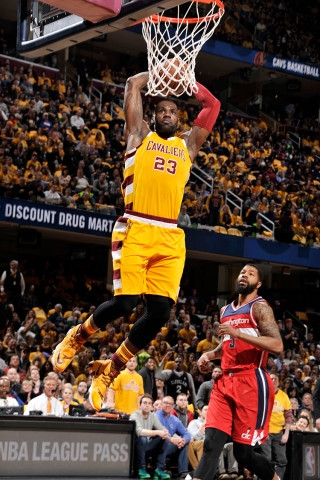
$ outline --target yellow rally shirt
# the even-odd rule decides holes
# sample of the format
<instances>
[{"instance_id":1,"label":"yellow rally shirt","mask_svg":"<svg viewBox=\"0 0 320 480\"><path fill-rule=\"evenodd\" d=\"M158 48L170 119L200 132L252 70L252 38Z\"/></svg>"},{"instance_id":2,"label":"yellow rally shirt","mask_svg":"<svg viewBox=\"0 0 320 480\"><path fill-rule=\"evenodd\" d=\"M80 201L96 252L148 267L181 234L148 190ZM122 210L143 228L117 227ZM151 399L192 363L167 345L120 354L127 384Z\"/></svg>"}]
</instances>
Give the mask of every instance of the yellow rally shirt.
<instances>
[{"instance_id":1,"label":"yellow rally shirt","mask_svg":"<svg viewBox=\"0 0 320 480\"><path fill-rule=\"evenodd\" d=\"M278 390L275 396L274 401L270 422L269 433L278 433L282 431L285 425L285 419L284 410L292 410L291 404L289 398L287 394L281 390Z\"/></svg>"},{"instance_id":2,"label":"yellow rally shirt","mask_svg":"<svg viewBox=\"0 0 320 480\"><path fill-rule=\"evenodd\" d=\"M115 409L129 414L138 409L138 403L139 395L143 395L144 391L143 382L142 376L135 372L134 373L130 373L126 370L120 372L120 375L116 378L112 387L111 387L115 392Z\"/></svg>"}]
</instances>

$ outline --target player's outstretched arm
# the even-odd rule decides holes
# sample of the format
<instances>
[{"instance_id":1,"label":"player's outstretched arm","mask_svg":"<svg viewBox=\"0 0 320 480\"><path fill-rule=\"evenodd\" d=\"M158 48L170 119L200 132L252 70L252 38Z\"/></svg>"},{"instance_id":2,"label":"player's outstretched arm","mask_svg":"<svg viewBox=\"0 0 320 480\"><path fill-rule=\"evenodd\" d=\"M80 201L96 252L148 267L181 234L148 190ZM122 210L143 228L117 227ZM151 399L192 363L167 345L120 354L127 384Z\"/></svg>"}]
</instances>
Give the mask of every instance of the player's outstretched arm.
<instances>
[{"instance_id":1,"label":"player's outstretched arm","mask_svg":"<svg viewBox=\"0 0 320 480\"><path fill-rule=\"evenodd\" d=\"M283 351L283 345L279 330L274 318L273 312L270 306L263 302L258 302L254 304L253 313L260 330L261 336L255 337L242 332L240 330L233 327L228 324L222 324L219 328L219 335L229 335L234 338L238 338L245 341L247 343L270 353L279 354Z\"/></svg>"},{"instance_id":2,"label":"player's outstretched arm","mask_svg":"<svg viewBox=\"0 0 320 480\"><path fill-rule=\"evenodd\" d=\"M139 145L148 132L148 128L143 120L143 105L140 91L147 84L149 77L149 72L143 72L127 79L124 98L124 111L126 123L127 149L129 150Z\"/></svg>"},{"instance_id":3,"label":"player's outstretched arm","mask_svg":"<svg viewBox=\"0 0 320 480\"><path fill-rule=\"evenodd\" d=\"M202 110L194 121L193 126L189 134L185 138L191 159L193 160L201 148L203 143L211 132L219 114L221 105L219 100L214 97L203 85L198 82L196 82L198 89L197 93L193 92L196 98L202 106Z\"/></svg>"}]
</instances>

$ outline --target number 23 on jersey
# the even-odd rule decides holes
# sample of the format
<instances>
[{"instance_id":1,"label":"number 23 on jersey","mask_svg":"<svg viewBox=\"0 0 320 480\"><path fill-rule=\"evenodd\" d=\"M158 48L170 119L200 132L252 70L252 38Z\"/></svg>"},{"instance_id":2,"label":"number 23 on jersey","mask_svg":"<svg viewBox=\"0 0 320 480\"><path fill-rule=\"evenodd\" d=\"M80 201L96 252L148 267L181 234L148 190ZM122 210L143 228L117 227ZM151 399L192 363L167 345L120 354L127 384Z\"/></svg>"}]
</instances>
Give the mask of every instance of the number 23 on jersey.
<instances>
[{"instance_id":1,"label":"number 23 on jersey","mask_svg":"<svg viewBox=\"0 0 320 480\"><path fill-rule=\"evenodd\" d=\"M177 165L177 161L170 159L166 161L163 157L157 156L155 159L154 166L154 170L157 170L162 172L166 171L168 173L172 175L176 174Z\"/></svg>"}]
</instances>

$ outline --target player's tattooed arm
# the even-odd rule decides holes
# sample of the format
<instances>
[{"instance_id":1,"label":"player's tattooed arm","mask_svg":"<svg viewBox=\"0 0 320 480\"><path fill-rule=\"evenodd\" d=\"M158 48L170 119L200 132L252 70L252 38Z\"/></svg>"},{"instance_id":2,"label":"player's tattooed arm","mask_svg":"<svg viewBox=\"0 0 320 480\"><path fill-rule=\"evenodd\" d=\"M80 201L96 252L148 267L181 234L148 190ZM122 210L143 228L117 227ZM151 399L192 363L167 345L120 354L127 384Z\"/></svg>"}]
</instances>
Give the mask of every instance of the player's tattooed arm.
<instances>
[{"instance_id":1,"label":"player's tattooed arm","mask_svg":"<svg viewBox=\"0 0 320 480\"><path fill-rule=\"evenodd\" d=\"M262 336L270 337L281 340L280 332L275 320L272 308L268 304L260 302L256 302L254 305L254 317L258 324Z\"/></svg>"},{"instance_id":2,"label":"player's tattooed arm","mask_svg":"<svg viewBox=\"0 0 320 480\"><path fill-rule=\"evenodd\" d=\"M235 328L228 324L223 324L219 326L219 335L229 335L233 338L242 340L249 344L261 349L262 350L279 355L283 350L283 345L279 330L276 324L271 307L264 303L257 303L254 306L253 314L260 331L260 336L256 337L245 333L238 328Z\"/></svg>"},{"instance_id":3,"label":"player's tattooed arm","mask_svg":"<svg viewBox=\"0 0 320 480\"><path fill-rule=\"evenodd\" d=\"M143 107L141 95L141 89L147 84L149 76L149 72L143 72L132 77L128 78L125 89L124 102L124 111L126 123L126 127L128 138L128 149L138 146L148 132L146 132L146 125L143 119Z\"/></svg>"}]
</instances>

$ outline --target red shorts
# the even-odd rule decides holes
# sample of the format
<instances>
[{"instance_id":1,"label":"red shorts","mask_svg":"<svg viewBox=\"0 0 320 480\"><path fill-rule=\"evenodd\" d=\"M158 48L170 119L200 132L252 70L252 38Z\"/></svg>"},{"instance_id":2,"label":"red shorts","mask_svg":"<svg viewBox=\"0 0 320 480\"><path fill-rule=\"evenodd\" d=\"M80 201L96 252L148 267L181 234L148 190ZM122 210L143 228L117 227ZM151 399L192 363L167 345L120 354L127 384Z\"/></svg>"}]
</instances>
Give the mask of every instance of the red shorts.
<instances>
[{"instance_id":1,"label":"red shorts","mask_svg":"<svg viewBox=\"0 0 320 480\"><path fill-rule=\"evenodd\" d=\"M269 375L262 369L258 369L248 370L231 374L224 373L215 380L210 399L206 422L206 427L216 428L230 435L234 441L244 444L252 445L263 443L266 441L269 431L269 423L274 401L274 390L272 382Z\"/></svg>"}]
</instances>

